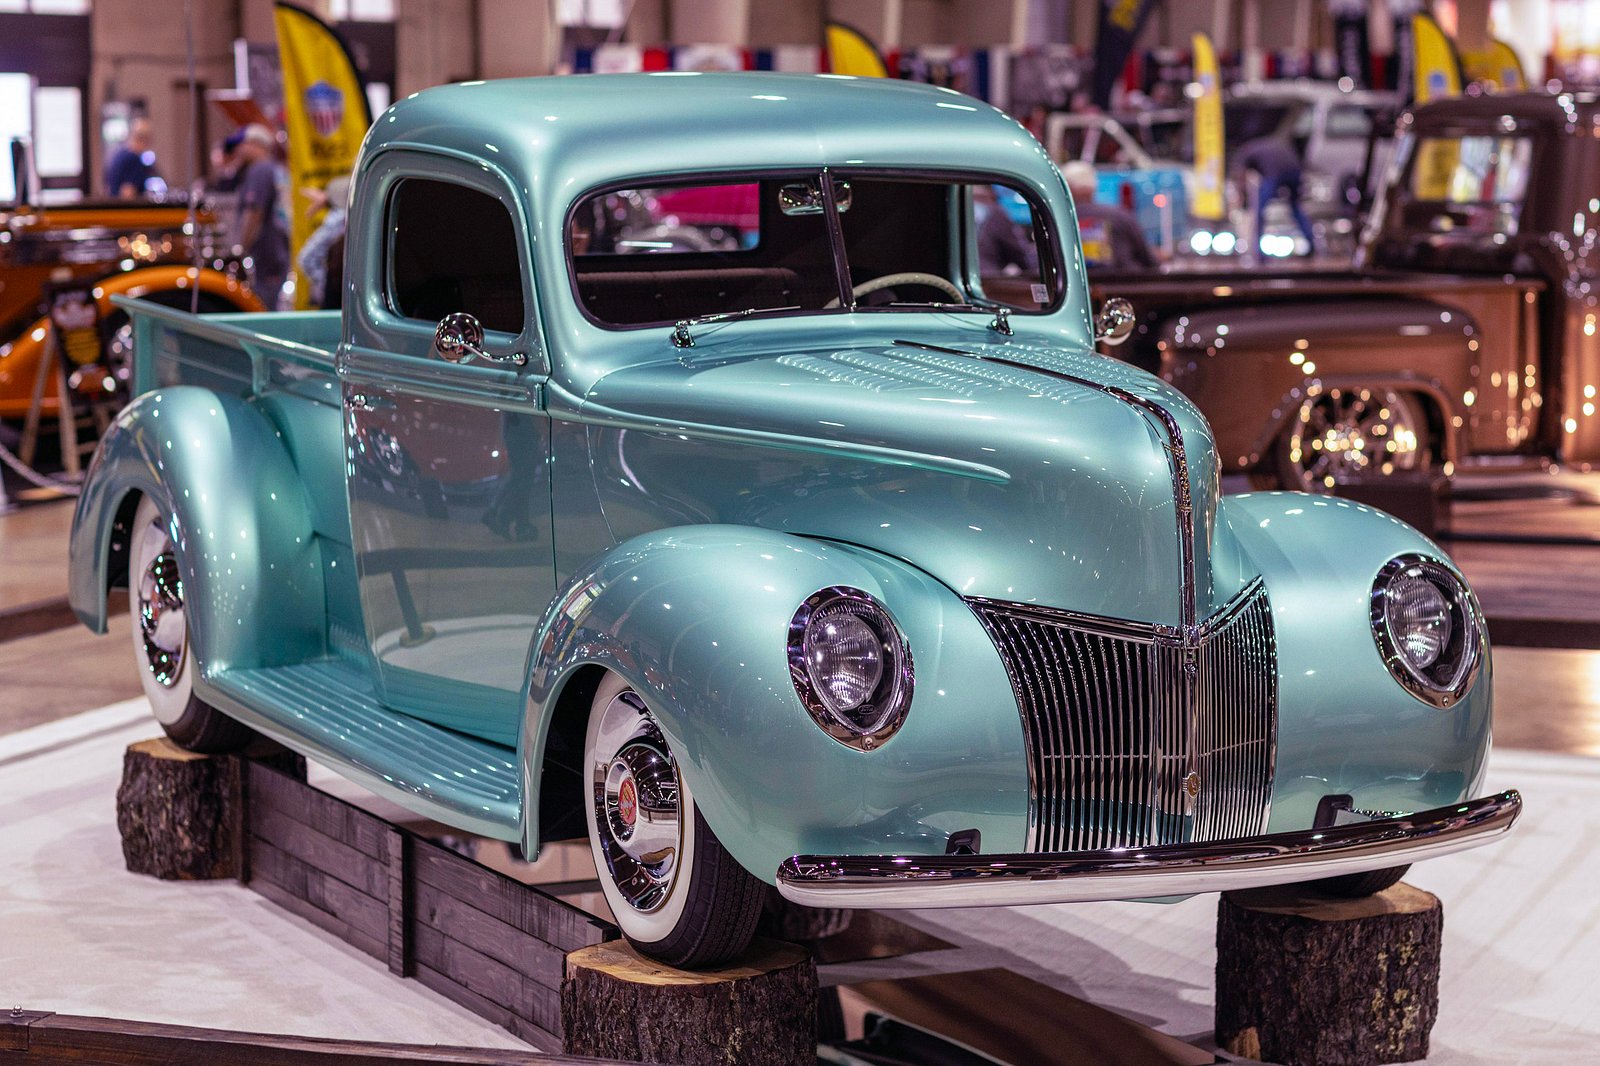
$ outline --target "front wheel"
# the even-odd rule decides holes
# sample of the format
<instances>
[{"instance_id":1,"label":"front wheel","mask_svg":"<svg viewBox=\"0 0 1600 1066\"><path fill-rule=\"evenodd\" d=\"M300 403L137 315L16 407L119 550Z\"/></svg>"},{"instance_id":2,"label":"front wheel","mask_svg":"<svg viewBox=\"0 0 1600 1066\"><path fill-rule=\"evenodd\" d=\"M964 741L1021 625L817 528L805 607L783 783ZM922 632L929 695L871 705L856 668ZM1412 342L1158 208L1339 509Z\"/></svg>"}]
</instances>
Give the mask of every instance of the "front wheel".
<instances>
[{"instance_id":1,"label":"front wheel","mask_svg":"<svg viewBox=\"0 0 1600 1066\"><path fill-rule=\"evenodd\" d=\"M190 638L184 586L177 558L176 524L148 494L138 503L130 536L128 586L133 648L141 682L156 719L173 742L191 751L213 753L236 750L251 741L251 731L200 700L193 692L195 661Z\"/></svg>"},{"instance_id":2,"label":"front wheel","mask_svg":"<svg viewBox=\"0 0 1600 1066\"><path fill-rule=\"evenodd\" d=\"M1337 876L1310 882L1306 886L1321 894L1342 898L1362 898L1377 894L1400 882L1411 867L1406 865Z\"/></svg>"},{"instance_id":3,"label":"front wheel","mask_svg":"<svg viewBox=\"0 0 1600 1066\"><path fill-rule=\"evenodd\" d=\"M1423 405L1412 395L1389 389L1334 389L1306 400L1280 442L1277 463L1280 482L1285 489L1327 494L1340 486L1427 468L1431 460L1430 433Z\"/></svg>"},{"instance_id":4,"label":"front wheel","mask_svg":"<svg viewBox=\"0 0 1600 1066\"><path fill-rule=\"evenodd\" d=\"M594 696L586 737L586 784L591 794L585 807L590 843L602 890L622 932L637 950L669 965L686 968L709 967L738 956L748 946L761 911L765 886L743 869L723 847L696 808L669 745L641 697L617 675L608 675Z\"/></svg>"}]
</instances>

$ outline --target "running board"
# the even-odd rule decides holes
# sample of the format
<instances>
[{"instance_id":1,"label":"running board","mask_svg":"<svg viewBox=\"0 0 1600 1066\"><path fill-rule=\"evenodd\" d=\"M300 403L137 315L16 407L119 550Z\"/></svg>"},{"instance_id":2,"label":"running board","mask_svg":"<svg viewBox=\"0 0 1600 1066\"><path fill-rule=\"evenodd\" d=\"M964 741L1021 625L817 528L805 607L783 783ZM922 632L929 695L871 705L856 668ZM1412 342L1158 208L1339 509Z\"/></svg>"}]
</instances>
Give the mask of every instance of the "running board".
<instances>
[{"instance_id":1,"label":"running board","mask_svg":"<svg viewBox=\"0 0 1600 1066\"><path fill-rule=\"evenodd\" d=\"M224 671L196 683L202 697L256 730L419 814L479 835L511 841L521 840L521 775L514 750L463 735L396 712L380 701L369 677L358 666L335 658L283 667Z\"/></svg>"}]
</instances>

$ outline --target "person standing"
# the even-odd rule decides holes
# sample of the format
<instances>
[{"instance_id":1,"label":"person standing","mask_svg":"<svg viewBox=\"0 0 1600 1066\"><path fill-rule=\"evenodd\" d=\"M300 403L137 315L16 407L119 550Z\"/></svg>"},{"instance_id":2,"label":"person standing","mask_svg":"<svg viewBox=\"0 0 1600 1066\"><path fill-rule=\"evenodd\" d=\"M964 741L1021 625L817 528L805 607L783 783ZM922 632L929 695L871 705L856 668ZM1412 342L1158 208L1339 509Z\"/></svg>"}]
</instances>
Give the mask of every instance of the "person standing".
<instances>
[{"instance_id":1,"label":"person standing","mask_svg":"<svg viewBox=\"0 0 1600 1066\"><path fill-rule=\"evenodd\" d=\"M149 120L141 115L131 121L126 139L108 161L106 171L107 194L116 199L142 199L156 190L155 186L160 181L155 165L156 157L152 147L153 133Z\"/></svg>"},{"instance_id":2,"label":"person standing","mask_svg":"<svg viewBox=\"0 0 1600 1066\"><path fill-rule=\"evenodd\" d=\"M1301 204L1302 165L1300 155L1292 143L1282 135L1270 134L1247 142L1239 148L1234 167L1240 175L1255 173L1259 180L1255 212L1255 239L1258 251L1265 232L1264 223L1266 207L1281 193L1286 196L1290 213L1308 243L1308 255L1315 253L1315 240L1311 224Z\"/></svg>"},{"instance_id":3,"label":"person standing","mask_svg":"<svg viewBox=\"0 0 1600 1066\"><path fill-rule=\"evenodd\" d=\"M247 126L237 152L241 162L237 187L237 233L239 245L252 262L251 285L268 310L277 310L289 266L287 235L279 211L279 188L275 138L268 128L258 123Z\"/></svg>"},{"instance_id":4,"label":"person standing","mask_svg":"<svg viewBox=\"0 0 1600 1066\"><path fill-rule=\"evenodd\" d=\"M325 309L342 306L340 288L342 280L342 251L337 265L329 257L336 244L342 241L346 228L351 178L342 175L331 179L324 190L306 189L305 194L310 203L307 214L313 214L320 209L326 208L323 220L301 247L297 261L300 273L308 285L311 305ZM340 268L336 273L332 268L336 265Z\"/></svg>"},{"instance_id":5,"label":"person standing","mask_svg":"<svg viewBox=\"0 0 1600 1066\"><path fill-rule=\"evenodd\" d=\"M1114 271L1151 270L1157 268L1157 260L1137 220L1131 213L1115 205L1096 203L1095 198L1099 178L1092 164L1074 159L1060 168L1072 195L1086 265Z\"/></svg>"}]
</instances>

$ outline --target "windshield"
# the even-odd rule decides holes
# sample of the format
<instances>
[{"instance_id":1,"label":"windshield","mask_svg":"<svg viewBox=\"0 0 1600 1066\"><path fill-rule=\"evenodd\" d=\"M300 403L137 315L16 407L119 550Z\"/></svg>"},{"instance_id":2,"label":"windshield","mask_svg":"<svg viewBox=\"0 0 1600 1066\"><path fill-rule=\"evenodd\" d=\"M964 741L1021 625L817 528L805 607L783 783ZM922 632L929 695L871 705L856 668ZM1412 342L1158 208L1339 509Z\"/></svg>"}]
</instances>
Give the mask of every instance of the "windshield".
<instances>
[{"instance_id":1,"label":"windshield","mask_svg":"<svg viewBox=\"0 0 1600 1066\"><path fill-rule=\"evenodd\" d=\"M1403 184L1405 225L1443 233L1461 229L1471 233L1499 233L1511 236L1517 232L1521 207L1528 187L1532 157L1532 141L1526 137L1473 135L1457 137L1423 137L1416 143L1408 181Z\"/></svg>"},{"instance_id":2,"label":"windshield","mask_svg":"<svg viewBox=\"0 0 1600 1066\"><path fill-rule=\"evenodd\" d=\"M797 173L722 180L640 185L596 193L577 202L566 231L573 281L582 309L596 323L615 328L656 325L741 312L825 312L838 309L923 311L1004 306L1019 313L1046 313L1060 305L1063 272L1056 237L1043 208L1013 185L997 181L835 171L825 192L819 173ZM830 225L825 206L831 200L838 224Z\"/></svg>"}]
</instances>

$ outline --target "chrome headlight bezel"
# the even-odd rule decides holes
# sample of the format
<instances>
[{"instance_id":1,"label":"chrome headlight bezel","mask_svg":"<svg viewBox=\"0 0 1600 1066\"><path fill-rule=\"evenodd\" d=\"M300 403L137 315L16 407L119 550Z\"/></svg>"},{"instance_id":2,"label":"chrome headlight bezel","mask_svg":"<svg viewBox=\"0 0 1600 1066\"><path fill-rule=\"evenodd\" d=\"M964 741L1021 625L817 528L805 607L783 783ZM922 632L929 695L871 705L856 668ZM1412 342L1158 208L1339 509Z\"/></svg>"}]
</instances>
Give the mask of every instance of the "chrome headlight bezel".
<instances>
[{"instance_id":1,"label":"chrome headlight bezel","mask_svg":"<svg viewBox=\"0 0 1600 1066\"><path fill-rule=\"evenodd\" d=\"M1449 708L1461 700L1476 681L1485 657L1485 625L1477 604L1463 580L1450 568L1438 560L1419 553L1407 553L1391 560L1379 570L1371 589L1370 618L1375 643L1391 675L1416 698L1437 708ZM1401 650L1402 634L1396 632L1390 610L1390 591L1401 578L1426 580L1443 598L1453 629L1448 643L1435 662L1419 669Z\"/></svg>"},{"instance_id":2,"label":"chrome headlight bezel","mask_svg":"<svg viewBox=\"0 0 1600 1066\"><path fill-rule=\"evenodd\" d=\"M820 729L835 740L857 750L870 751L884 743L902 726L909 711L914 687L914 670L909 646L900 627L886 607L865 591L847 586L828 586L810 596L799 606L789 625L787 652L791 678L800 701ZM869 709L853 719L849 713L836 708L813 676L807 653L807 636L814 622L819 622L836 613L849 613L867 624L881 643L884 655L881 675L869 697L860 705Z\"/></svg>"}]
</instances>

